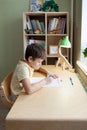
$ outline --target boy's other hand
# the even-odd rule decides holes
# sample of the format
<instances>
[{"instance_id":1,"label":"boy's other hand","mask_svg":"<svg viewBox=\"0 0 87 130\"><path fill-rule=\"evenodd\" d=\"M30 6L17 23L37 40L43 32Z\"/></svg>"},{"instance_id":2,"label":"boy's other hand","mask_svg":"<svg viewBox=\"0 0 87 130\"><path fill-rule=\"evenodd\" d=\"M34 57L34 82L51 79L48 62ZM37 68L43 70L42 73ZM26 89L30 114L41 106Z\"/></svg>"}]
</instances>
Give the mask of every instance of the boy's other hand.
<instances>
[{"instance_id":1,"label":"boy's other hand","mask_svg":"<svg viewBox=\"0 0 87 130\"><path fill-rule=\"evenodd\" d=\"M58 75L54 74L50 74L48 73L47 77L51 77L55 79L58 78Z\"/></svg>"}]
</instances>

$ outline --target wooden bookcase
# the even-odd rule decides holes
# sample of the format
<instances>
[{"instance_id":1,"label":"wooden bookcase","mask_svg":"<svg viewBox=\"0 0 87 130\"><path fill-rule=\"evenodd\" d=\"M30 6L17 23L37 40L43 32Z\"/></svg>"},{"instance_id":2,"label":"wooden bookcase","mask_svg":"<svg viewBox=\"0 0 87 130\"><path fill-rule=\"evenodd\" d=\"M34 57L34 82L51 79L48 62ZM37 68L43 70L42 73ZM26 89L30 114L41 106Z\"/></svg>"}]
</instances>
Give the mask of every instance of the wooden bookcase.
<instances>
[{"instance_id":1,"label":"wooden bookcase","mask_svg":"<svg viewBox=\"0 0 87 130\"><path fill-rule=\"evenodd\" d=\"M25 53L26 46L29 44L34 43L32 42L38 43L44 46L46 51L46 59L45 64L55 64L57 59L58 59L57 52L57 46L58 48L59 40L61 39L65 36L69 35L69 16L68 12L24 12L23 15L23 39L24 51ZM62 51L63 55L68 59L69 59L69 49L63 48ZM42 30L38 32L40 33L37 32L38 28L40 29L38 30ZM37 31L36 29L37 27ZM39 22L36 22L37 21ZM60 22L61 21L63 22Z\"/></svg>"}]
</instances>

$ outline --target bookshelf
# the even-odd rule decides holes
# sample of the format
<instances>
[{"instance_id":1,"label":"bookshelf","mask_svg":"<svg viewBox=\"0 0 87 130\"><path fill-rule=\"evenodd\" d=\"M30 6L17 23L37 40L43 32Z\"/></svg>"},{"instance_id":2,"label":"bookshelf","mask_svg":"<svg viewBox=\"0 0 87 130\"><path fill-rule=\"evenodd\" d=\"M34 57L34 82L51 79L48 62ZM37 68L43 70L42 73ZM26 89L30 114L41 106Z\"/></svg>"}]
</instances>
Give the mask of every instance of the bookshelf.
<instances>
[{"instance_id":1,"label":"bookshelf","mask_svg":"<svg viewBox=\"0 0 87 130\"><path fill-rule=\"evenodd\" d=\"M25 53L26 46L29 44L36 43L40 44L45 48L46 52L46 59L45 64L55 64L58 58L57 53L57 49L59 42L59 40L63 38L65 36L69 35L69 16L68 12L24 12L23 15L23 42L24 50L23 50ZM62 51L63 55L69 60L69 49L64 49L63 47Z\"/></svg>"}]
</instances>

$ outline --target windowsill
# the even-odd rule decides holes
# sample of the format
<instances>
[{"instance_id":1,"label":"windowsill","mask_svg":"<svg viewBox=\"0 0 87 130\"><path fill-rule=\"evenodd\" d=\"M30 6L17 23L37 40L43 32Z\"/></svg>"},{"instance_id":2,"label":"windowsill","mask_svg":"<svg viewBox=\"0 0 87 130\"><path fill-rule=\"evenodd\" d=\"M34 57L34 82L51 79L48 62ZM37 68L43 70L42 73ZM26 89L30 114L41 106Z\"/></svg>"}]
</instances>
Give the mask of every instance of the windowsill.
<instances>
[{"instance_id":1,"label":"windowsill","mask_svg":"<svg viewBox=\"0 0 87 130\"><path fill-rule=\"evenodd\" d=\"M83 62L79 61L77 61L76 64L76 70L79 75L81 78L83 82L85 87L87 87L87 67Z\"/></svg>"},{"instance_id":2,"label":"windowsill","mask_svg":"<svg viewBox=\"0 0 87 130\"><path fill-rule=\"evenodd\" d=\"M85 74L87 77L87 66L83 63L81 61L77 61L77 63L76 63Z\"/></svg>"}]
</instances>

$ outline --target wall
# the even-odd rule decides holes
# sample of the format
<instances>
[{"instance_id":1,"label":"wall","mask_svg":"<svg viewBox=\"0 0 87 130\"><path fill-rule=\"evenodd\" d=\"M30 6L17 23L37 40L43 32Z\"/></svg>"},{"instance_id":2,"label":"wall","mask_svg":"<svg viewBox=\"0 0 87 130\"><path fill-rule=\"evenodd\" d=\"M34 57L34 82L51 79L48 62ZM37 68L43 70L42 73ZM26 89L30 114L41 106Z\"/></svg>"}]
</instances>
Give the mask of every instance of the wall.
<instances>
[{"instance_id":1,"label":"wall","mask_svg":"<svg viewBox=\"0 0 87 130\"><path fill-rule=\"evenodd\" d=\"M4 77L9 71L13 71L13 70L19 59L23 57L23 34L22 27L22 16L23 12L28 11L29 5L29 0L0 0L0 83ZM63 0L65 1L58 0L54 0L57 2L59 6L59 10L62 11L69 11L69 13L71 8L70 5L71 5L70 0Z\"/></svg>"},{"instance_id":2,"label":"wall","mask_svg":"<svg viewBox=\"0 0 87 130\"><path fill-rule=\"evenodd\" d=\"M30 1L26 0L0 0L0 82L3 78L8 72L13 70L14 68L14 67L18 61L18 59L22 57L23 54L22 53L23 48L22 44L23 46L22 34L23 30L22 32L22 14L23 12L28 10L28 2Z\"/></svg>"}]
</instances>

